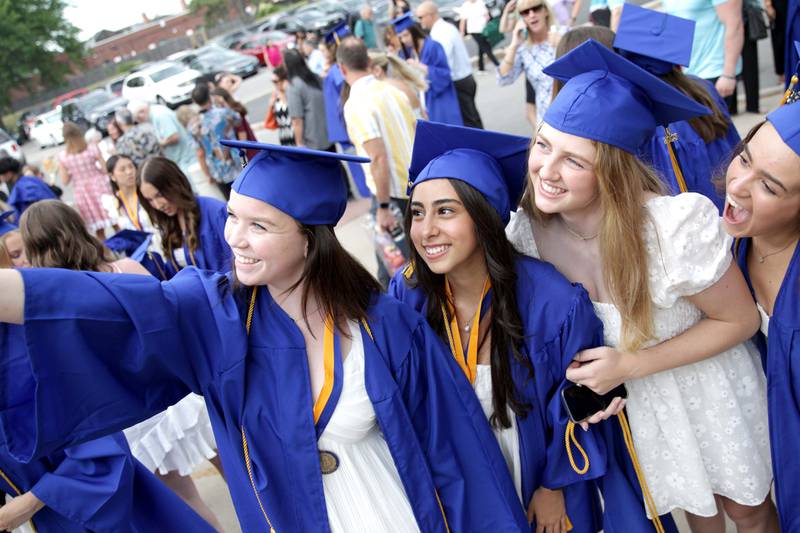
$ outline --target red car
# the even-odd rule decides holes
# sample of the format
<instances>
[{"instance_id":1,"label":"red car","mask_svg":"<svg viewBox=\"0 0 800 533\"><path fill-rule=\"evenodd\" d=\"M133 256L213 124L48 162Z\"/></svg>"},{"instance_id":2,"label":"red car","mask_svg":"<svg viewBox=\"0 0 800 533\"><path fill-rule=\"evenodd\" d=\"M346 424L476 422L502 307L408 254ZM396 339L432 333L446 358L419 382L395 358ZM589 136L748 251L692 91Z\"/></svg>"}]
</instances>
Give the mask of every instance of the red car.
<instances>
[{"instance_id":1,"label":"red car","mask_svg":"<svg viewBox=\"0 0 800 533\"><path fill-rule=\"evenodd\" d=\"M270 54L266 49L268 43L277 49L277 53L286 48L295 41L294 37L281 31L273 30L251 36L236 45L232 49L244 54L256 57L262 66L276 66L279 62L276 63L276 54L274 51Z\"/></svg>"},{"instance_id":2,"label":"red car","mask_svg":"<svg viewBox=\"0 0 800 533\"><path fill-rule=\"evenodd\" d=\"M55 108L63 102L70 99L87 94L88 94L89 90L88 88L84 87L69 92L56 97L52 103L53 108Z\"/></svg>"}]
</instances>

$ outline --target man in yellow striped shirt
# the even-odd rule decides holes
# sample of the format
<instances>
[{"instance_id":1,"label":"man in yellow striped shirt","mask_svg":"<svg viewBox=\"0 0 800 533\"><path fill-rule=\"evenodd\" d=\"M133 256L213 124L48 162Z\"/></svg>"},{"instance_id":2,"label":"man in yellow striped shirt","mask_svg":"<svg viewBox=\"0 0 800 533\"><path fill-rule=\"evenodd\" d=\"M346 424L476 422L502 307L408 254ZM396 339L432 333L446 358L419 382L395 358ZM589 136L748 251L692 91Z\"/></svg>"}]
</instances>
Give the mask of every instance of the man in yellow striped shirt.
<instances>
[{"instance_id":1,"label":"man in yellow striped shirt","mask_svg":"<svg viewBox=\"0 0 800 533\"><path fill-rule=\"evenodd\" d=\"M344 106L344 118L348 134L358 154L370 158L372 162L363 165L367 183L373 195L376 221L381 230L391 233L399 225L391 210L391 203L395 203L404 212L408 201L406 190L416 122L415 116L407 97L396 88L375 78L369 71L369 60L365 43L354 37L348 37L341 42L337 51L337 59L343 75L350 88L350 94ZM379 260L381 282L388 282L388 276ZM408 243L405 239L403 253L408 257Z\"/></svg>"}]
</instances>

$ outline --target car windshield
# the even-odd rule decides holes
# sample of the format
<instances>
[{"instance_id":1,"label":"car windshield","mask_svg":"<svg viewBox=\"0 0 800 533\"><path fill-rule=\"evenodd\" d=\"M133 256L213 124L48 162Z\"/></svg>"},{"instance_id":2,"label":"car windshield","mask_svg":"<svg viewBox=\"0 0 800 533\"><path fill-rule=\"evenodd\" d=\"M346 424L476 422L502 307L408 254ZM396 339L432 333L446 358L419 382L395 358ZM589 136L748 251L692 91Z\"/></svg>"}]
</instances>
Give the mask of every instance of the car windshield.
<instances>
[{"instance_id":1,"label":"car windshield","mask_svg":"<svg viewBox=\"0 0 800 533\"><path fill-rule=\"evenodd\" d=\"M198 55L198 59L204 62L215 61L227 61L233 59L239 59L240 54L230 52L223 49L209 49L201 51Z\"/></svg>"},{"instance_id":2,"label":"car windshield","mask_svg":"<svg viewBox=\"0 0 800 533\"><path fill-rule=\"evenodd\" d=\"M76 102L82 110L90 110L106 103L112 99L111 95L104 91L97 91L85 96Z\"/></svg>"},{"instance_id":3,"label":"car windshield","mask_svg":"<svg viewBox=\"0 0 800 533\"><path fill-rule=\"evenodd\" d=\"M155 71L149 73L149 77L155 82L157 83L170 77L178 75L186 71L184 67L177 65L170 65L162 69Z\"/></svg>"}]
</instances>

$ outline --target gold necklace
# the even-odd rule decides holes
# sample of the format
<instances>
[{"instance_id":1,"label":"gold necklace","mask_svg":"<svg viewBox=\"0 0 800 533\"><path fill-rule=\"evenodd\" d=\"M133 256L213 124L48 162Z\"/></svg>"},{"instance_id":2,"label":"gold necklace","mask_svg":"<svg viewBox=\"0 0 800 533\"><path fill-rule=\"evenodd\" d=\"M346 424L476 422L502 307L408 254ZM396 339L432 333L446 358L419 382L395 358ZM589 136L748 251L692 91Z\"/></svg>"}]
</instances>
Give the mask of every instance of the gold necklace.
<instances>
[{"instance_id":1,"label":"gold necklace","mask_svg":"<svg viewBox=\"0 0 800 533\"><path fill-rule=\"evenodd\" d=\"M589 241L594 239L598 237L599 233L598 232L591 236L584 236L577 232L571 229L567 223L560 216L560 220L565 229L575 238L581 241Z\"/></svg>"},{"instance_id":2,"label":"gold necklace","mask_svg":"<svg viewBox=\"0 0 800 533\"><path fill-rule=\"evenodd\" d=\"M759 253L756 248L754 243L753 249L756 254L759 263L764 263L766 258L777 254L787 249L791 245L797 241L797 239L789 241L786 245L781 248L777 250L763 255Z\"/></svg>"}]
</instances>

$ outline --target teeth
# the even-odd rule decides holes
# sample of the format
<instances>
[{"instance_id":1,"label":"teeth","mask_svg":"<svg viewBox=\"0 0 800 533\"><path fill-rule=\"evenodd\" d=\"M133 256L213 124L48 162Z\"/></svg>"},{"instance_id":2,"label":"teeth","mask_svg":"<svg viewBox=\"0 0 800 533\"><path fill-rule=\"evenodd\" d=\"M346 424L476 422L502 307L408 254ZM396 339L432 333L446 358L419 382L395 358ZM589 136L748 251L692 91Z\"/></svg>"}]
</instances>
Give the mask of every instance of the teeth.
<instances>
[{"instance_id":1,"label":"teeth","mask_svg":"<svg viewBox=\"0 0 800 533\"><path fill-rule=\"evenodd\" d=\"M243 264L254 264L258 262L259 261L258 259L250 258L236 254L235 253L236 261Z\"/></svg>"},{"instance_id":2,"label":"teeth","mask_svg":"<svg viewBox=\"0 0 800 533\"><path fill-rule=\"evenodd\" d=\"M442 253L447 249L447 245L439 245L441 246L429 247L425 247L425 250L428 255L436 255Z\"/></svg>"},{"instance_id":3,"label":"teeth","mask_svg":"<svg viewBox=\"0 0 800 533\"><path fill-rule=\"evenodd\" d=\"M740 207L733 199L730 195L726 195L726 200L730 206L731 205L734 208L740 208Z\"/></svg>"},{"instance_id":4,"label":"teeth","mask_svg":"<svg viewBox=\"0 0 800 533\"><path fill-rule=\"evenodd\" d=\"M544 191L551 194L560 194L566 192L566 189L564 189L550 185L544 181L541 181L541 186Z\"/></svg>"}]
</instances>

